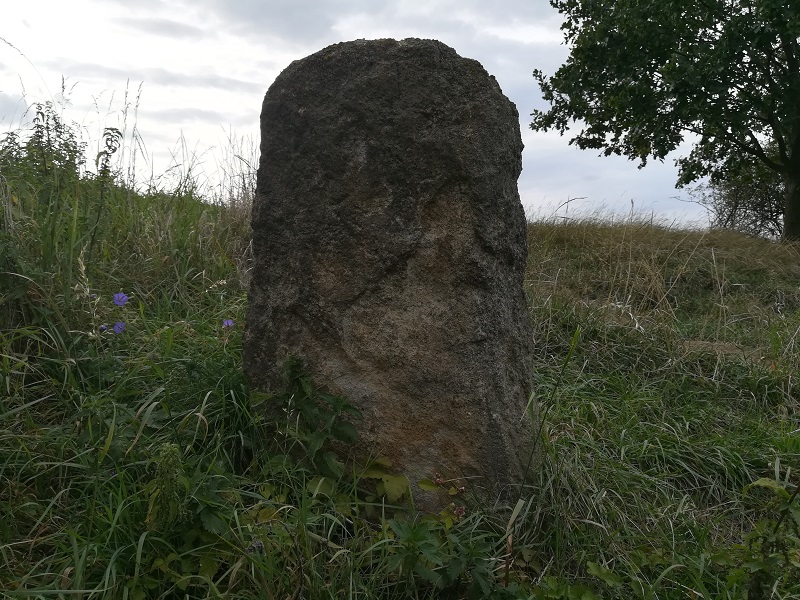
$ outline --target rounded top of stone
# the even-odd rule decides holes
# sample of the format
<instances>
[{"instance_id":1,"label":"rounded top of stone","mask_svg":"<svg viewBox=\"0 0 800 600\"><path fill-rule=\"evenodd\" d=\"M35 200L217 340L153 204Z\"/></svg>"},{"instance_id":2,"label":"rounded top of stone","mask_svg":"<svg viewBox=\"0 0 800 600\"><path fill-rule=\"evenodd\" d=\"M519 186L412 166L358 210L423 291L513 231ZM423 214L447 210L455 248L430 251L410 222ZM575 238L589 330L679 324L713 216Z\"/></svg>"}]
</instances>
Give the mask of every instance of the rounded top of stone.
<instances>
[{"instance_id":1,"label":"rounded top of stone","mask_svg":"<svg viewBox=\"0 0 800 600\"><path fill-rule=\"evenodd\" d=\"M349 46L374 46L387 45L410 46L440 46L451 50L455 52L453 48L436 39L428 38L417 38L412 37L403 39L387 38L377 38L371 39L361 38L354 40L339 42L331 45L323 49L323 51L330 48Z\"/></svg>"},{"instance_id":2,"label":"rounded top of stone","mask_svg":"<svg viewBox=\"0 0 800 600\"><path fill-rule=\"evenodd\" d=\"M397 40L393 38L359 39L335 43L301 59L293 61L278 77L277 82L306 70L319 71L320 61L329 63L328 69L333 69L334 64L346 66L349 75L355 76L356 73L373 70L376 64L389 61L399 64L404 63L415 71L448 71L460 73L469 77L487 81L489 86L502 94L500 87L494 76L488 73L479 61L459 55L455 49L436 39L410 37Z\"/></svg>"},{"instance_id":3,"label":"rounded top of stone","mask_svg":"<svg viewBox=\"0 0 800 600\"><path fill-rule=\"evenodd\" d=\"M430 38L418 38L411 37L402 39L388 38L376 38L370 39L364 38L360 38L353 40L339 42L332 44L327 47L322 49L323 51L330 48L353 45L358 46L383 45L426 45L435 46L437 45L452 49L451 47L438 40Z\"/></svg>"},{"instance_id":4,"label":"rounded top of stone","mask_svg":"<svg viewBox=\"0 0 800 600\"><path fill-rule=\"evenodd\" d=\"M330 173L322 179L328 179L352 168L361 173L370 173L375 180L396 179L403 170L415 173L422 179L438 180L440 173L470 173L490 180L488 173L507 166L518 175L521 168L522 142L517 109L478 61L460 56L453 48L435 39L406 38L401 39L363 39L336 43L292 63L276 78L265 96L262 111L262 153L274 157L264 163L263 176L273 169L282 156L296 165L303 156L325 156ZM484 172L468 165L482 164L478 157L490 157ZM321 182L319 169L309 167L308 178ZM396 162L390 170L382 158L390 157Z\"/></svg>"}]
</instances>

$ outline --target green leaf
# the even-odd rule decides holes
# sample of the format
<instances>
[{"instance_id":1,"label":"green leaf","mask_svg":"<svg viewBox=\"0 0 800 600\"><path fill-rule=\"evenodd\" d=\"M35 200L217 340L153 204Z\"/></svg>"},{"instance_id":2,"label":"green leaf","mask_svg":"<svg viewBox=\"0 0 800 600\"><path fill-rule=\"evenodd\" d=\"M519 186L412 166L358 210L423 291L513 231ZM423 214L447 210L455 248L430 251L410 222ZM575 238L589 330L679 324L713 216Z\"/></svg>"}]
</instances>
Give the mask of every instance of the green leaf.
<instances>
[{"instance_id":1,"label":"green leaf","mask_svg":"<svg viewBox=\"0 0 800 600\"><path fill-rule=\"evenodd\" d=\"M200 561L199 575L208 579L211 580L218 570L219 565L219 561L217 558L216 553L208 552L201 554Z\"/></svg>"},{"instance_id":2,"label":"green leaf","mask_svg":"<svg viewBox=\"0 0 800 600\"><path fill-rule=\"evenodd\" d=\"M205 509L200 512L201 522L205 530L218 535L222 535L228 531L228 526L213 510Z\"/></svg>"},{"instance_id":3,"label":"green leaf","mask_svg":"<svg viewBox=\"0 0 800 600\"><path fill-rule=\"evenodd\" d=\"M320 431L310 434L307 438L307 451L310 456L314 457L322 448L327 440L327 433Z\"/></svg>"},{"instance_id":4,"label":"green leaf","mask_svg":"<svg viewBox=\"0 0 800 600\"><path fill-rule=\"evenodd\" d=\"M353 443L357 441L358 438L356 428L351 423L345 422L340 422L333 425L331 432L332 436L336 439L345 442Z\"/></svg>"},{"instance_id":5,"label":"green leaf","mask_svg":"<svg viewBox=\"0 0 800 600\"><path fill-rule=\"evenodd\" d=\"M299 381L301 388L306 399L311 399L314 395L312 386L310 380L306 377L300 377Z\"/></svg>"},{"instance_id":6,"label":"green leaf","mask_svg":"<svg viewBox=\"0 0 800 600\"><path fill-rule=\"evenodd\" d=\"M383 477L386 473L384 469L377 467L371 466L366 469L361 473L360 477L363 479L379 479Z\"/></svg>"},{"instance_id":7,"label":"green leaf","mask_svg":"<svg viewBox=\"0 0 800 600\"><path fill-rule=\"evenodd\" d=\"M276 395L267 393L259 392L252 392L250 395L250 407L255 408L261 405L266 402L272 401Z\"/></svg>"},{"instance_id":8,"label":"green leaf","mask_svg":"<svg viewBox=\"0 0 800 600\"><path fill-rule=\"evenodd\" d=\"M316 477L309 481L306 486L307 490L314 496L321 495L329 497L333 496L335 489L334 481L328 477Z\"/></svg>"},{"instance_id":9,"label":"green leaf","mask_svg":"<svg viewBox=\"0 0 800 600\"><path fill-rule=\"evenodd\" d=\"M372 479L380 478L388 473L387 468L391 466L392 463L390 459L384 457L373 460L361 474L361 478Z\"/></svg>"},{"instance_id":10,"label":"green leaf","mask_svg":"<svg viewBox=\"0 0 800 600\"><path fill-rule=\"evenodd\" d=\"M581 600L601 600L603 599L599 596L592 590L585 586L579 584L579 585L574 586L570 589L569 596L570 599Z\"/></svg>"},{"instance_id":11,"label":"green leaf","mask_svg":"<svg viewBox=\"0 0 800 600\"><path fill-rule=\"evenodd\" d=\"M113 418L109 428L108 433L106 437L105 443L102 449L98 458L98 464L102 464L102 463L108 452L111 446L115 431L116 431L116 406L114 409Z\"/></svg>"},{"instance_id":12,"label":"green leaf","mask_svg":"<svg viewBox=\"0 0 800 600\"><path fill-rule=\"evenodd\" d=\"M515 521L522 509L525 505L525 500L519 499L516 504L509 519L506 529L507 532L511 531L512 528Z\"/></svg>"},{"instance_id":13,"label":"green leaf","mask_svg":"<svg viewBox=\"0 0 800 600\"><path fill-rule=\"evenodd\" d=\"M475 598L487 598L491 597L492 589L492 582L488 580L486 576L479 571L473 571L472 576L473 580L472 584L470 597Z\"/></svg>"},{"instance_id":14,"label":"green leaf","mask_svg":"<svg viewBox=\"0 0 800 600\"><path fill-rule=\"evenodd\" d=\"M264 507L259 510L256 514L256 523L265 523L270 521L274 519L279 512L276 508L272 507Z\"/></svg>"},{"instance_id":15,"label":"green leaf","mask_svg":"<svg viewBox=\"0 0 800 600\"><path fill-rule=\"evenodd\" d=\"M424 579L432 583L436 588L441 589L444 583L443 578L440 574L426 566L419 563L414 565L414 572Z\"/></svg>"},{"instance_id":16,"label":"green leaf","mask_svg":"<svg viewBox=\"0 0 800 600\"><path fill-rule=\"evenodd\" d=\"M417 484L420 489L428 491L435 491L439 490L439 486L436 483L429 479L422 479Z\"/></svg>"},{"instance_id":17,"label":"green leaf","mask_svg":"<svg viewBox=\"0 0 800 600\"><path fill-rule=\"evenodd\" d=\"M140 586L132 587L130 595L131 600L145 600L147 597L147 593L144 588Z\"/></svg>"},{"instance_id":18,"label":"green leaf","mask_svg":"<svg viewBox=\"0 0 800 600\"><path fill-rule=\"evenodd\" d=\"M382 482L383 492L390 503L396 503L405 495L409 488L409 480L403 475L396 476L388 474L384 474L381 478Z\"/></svg>"},{"instance_id":19,"label":"green leaf","mask_svg":"<svg viewBox=\"0 0 800 600\"><path fill-rule=\"evenodd\" d=\"M589 561L587 564L587 572L601 580L608 585L614 587L622 586L623 580L611 570L597 563Z\"/></svg>"},{"instance_id":20,"label":"green leaf","mask_svg":"<svg viewBox=\"0 0 800 600\"><path fill-rule=\"evenodd\" d=\"M320 469L327 475L335 479L339 478L343 475L344 466L337 458L335 454L331 452L325 452L322 457L323 461Z\"/></svg>"},{"instance_id":21,"label":"green leaf","mask_svg":"<svg viewBox=\"0 0 800 600\"><path fill-rule=\"evenodd\" d=\"M263 483L259 488L259 492L262 497L266 499L269 499L275 491L275 486L269 483Z\"/></svg>"}]
</instances>

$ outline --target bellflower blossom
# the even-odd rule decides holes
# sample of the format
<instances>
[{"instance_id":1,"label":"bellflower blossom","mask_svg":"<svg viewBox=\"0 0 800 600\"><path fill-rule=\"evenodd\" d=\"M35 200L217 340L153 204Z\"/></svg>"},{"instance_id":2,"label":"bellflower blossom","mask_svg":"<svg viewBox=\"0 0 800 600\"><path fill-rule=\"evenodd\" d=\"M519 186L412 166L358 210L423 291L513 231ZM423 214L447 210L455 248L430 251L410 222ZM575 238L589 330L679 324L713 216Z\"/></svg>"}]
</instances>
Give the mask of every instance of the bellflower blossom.
<instances>
[{"instance_id":1,"label":"bellflower blossom","mask_svg":"<svg viewBox=\"0 0 800 600\"><path fill-rule=\"evenodd\" d=\"M117 293L113 296L114 303L118 306L125 306L129 298L125 293L121 292Z\"/></svg>"}]
</instances>

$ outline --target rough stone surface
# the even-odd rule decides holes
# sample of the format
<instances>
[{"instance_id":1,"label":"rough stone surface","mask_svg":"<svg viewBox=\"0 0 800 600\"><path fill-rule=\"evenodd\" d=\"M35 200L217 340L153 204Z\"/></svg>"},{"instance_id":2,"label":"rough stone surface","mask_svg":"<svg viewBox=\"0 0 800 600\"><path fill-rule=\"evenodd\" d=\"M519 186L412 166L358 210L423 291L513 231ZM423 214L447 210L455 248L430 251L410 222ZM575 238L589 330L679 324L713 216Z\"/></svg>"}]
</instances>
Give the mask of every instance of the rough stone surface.
<instances>
[{"instance_id":1,"label":"rough stone surface","mask_svg":"<svg viewBox=\"0 0 800 600\"><path fill-rule=\"evenodd\" d=\"M282 364L290 354L305 360L316 384L348 399L364 412L359 454L390 458L394 470L409 477L416 506L433 511L451 500L419 489L415 482L439 473L446 478L464 478L470 489L494 492L504 484L519 482L530 456L532 422L524 415L530 392L532 332L522 283L526 256L526 222L517 189L522 147L517 110L478 62L460 57L452 48L431 39L353 41L334 45L293 63L276 79L265 96L261 118L261 155L252 224L255 259L245 334L244 368L252 387L270 392L279 385Z\"/></svg>"}]
</instances>

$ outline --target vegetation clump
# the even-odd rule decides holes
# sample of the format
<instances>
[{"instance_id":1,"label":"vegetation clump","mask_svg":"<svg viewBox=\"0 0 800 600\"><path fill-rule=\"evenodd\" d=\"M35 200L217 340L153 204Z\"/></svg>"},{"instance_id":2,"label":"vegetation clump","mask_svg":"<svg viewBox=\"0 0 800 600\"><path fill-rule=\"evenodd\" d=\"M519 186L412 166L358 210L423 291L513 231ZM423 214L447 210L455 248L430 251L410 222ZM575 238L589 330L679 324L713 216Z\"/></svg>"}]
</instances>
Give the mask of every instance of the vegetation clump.
<instances>
[{"instance_id":1,"label":"vegetation clump","mask_svg":"<svg viewBox=\"0 0 800 600\"><path fill-rule=\"evenodd\" d=\"M6 597L161 598L791 598L800 596L800 515L796 472L800 453L796 375L800 370L800 265L797 248L723 231L683 231L630 220L618 225L594 219L529 224L528 298L536 329L535 391L540 401L542 463L511 505L476 505L468 481L424 481L448 491L454 502L438 516L413 518L406 484L379 456L365 466L348 461L346 449L358 432L359 415L348 402L316 388L296 361L286 365L285 393L270 397L249 392L242 377L240 332L249 271L248 183L212 198L201 194L189 173L172 189L134 185L122 177L117 158L127 142L126 131L107 130L95 172L87 168L77 127L64 124L55 106L41 105L30 128L0 139L0 391L0 589ZM254 174L246 170L237 181L251 181Z\"/></svg>"}]
</instances>

